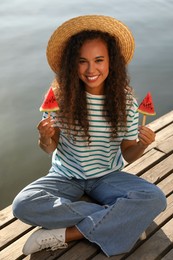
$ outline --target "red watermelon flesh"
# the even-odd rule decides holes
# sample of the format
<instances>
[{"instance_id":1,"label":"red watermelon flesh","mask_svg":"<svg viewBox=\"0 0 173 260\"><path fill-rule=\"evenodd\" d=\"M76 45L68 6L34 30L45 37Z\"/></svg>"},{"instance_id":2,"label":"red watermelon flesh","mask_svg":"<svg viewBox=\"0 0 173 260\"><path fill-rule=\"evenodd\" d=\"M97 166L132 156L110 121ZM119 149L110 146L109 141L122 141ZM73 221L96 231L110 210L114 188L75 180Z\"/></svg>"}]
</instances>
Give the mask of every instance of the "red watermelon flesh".
<instances>
[{"instance_id":1,"label":"red watermelon flesh","mask_svg":"<svg viewBox=\"0 0 173 260\"><path fill-rule=\"evenodd\" d=\"M59 109L58 104L55 97L52 87L51 86L45 96L44 100L40 108L40 111L46 111L44 112L48 111L46 112L57 111Z\"/></svg>"},{"instance_id":2,"label":"red watermelon flesh","mask_svg":"<svg viewBox=\"0 0 173 260\"><path fill-rule=\"evenodd\" d=\"M143 114L147 115L151 115L151 116L156 114L154 110L154 105L152 99L151 93L149 91L139 106L138 111Z\"/></svg>"}]
</instances>

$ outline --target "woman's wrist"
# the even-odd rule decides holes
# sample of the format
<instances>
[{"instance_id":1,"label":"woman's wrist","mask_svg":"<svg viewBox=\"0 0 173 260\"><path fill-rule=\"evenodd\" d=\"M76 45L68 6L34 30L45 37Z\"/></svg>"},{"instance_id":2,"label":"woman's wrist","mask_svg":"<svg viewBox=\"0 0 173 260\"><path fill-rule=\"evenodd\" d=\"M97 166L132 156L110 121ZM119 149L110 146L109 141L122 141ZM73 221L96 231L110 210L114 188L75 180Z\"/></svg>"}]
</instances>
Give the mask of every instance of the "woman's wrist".
<instances>
[{"instance_id":1,"label":"woman's wrist","mask_svg":"<svg viewBox=\"0 0 173 260\"><path fill-rule=\"evenodd\" d=\"M145 144L140 141L137 142L139 143L137 143L140 148L145 149L148 147L148 144Z\"/></svg>"},{"instance_id":2,"label":"woman's wrist","mask_svg":"<svg viewBox=\"0 0 173 260\"><path fill-rule=\"evenodd\" d=\"M52 143L52 138L48 138L50 139L47 141L43 140L40 138L39 137L39 141L41 145L45 147L49 147Z\"/></svg>"}]
</instances>

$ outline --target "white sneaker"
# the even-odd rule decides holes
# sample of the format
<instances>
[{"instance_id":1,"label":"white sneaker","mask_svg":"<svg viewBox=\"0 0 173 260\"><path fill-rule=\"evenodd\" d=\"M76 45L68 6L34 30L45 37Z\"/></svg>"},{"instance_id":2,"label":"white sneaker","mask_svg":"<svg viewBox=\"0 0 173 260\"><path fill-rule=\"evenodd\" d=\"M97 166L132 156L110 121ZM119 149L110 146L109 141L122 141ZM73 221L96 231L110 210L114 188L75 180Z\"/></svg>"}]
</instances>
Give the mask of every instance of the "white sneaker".
<instances>
[{"instance_id":1,"label":"white sneaker","mask_svg":"<svg viewBox=\"0 0 173 260\"><path fill-rule=\"evenodd\" d=\"M23 248L23 253L26 255L32 254L46 248L50 248L52 250L60 249L69 247L67 243L65 243L65 228L61 229L56 229L48 230L41 228L37 230L28 238Z\"/></svg>"}]
</instances>

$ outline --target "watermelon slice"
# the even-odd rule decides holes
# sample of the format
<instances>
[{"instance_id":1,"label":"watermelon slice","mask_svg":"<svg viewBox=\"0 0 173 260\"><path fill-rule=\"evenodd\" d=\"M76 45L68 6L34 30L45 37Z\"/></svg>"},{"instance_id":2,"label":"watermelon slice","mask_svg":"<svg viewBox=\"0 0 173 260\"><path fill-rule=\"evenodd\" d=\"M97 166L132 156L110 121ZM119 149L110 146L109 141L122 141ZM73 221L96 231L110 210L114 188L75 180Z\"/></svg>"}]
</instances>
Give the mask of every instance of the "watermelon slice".
<instances>
[{"instance_id":1,"label":"watermelon slice","mask_svg":"<svg viewBox=\"0 0 173 260\"><path fill-rule=\"evenodd\" d=\"M55 97L52 87L53 86L51 86L46 94L43 102L40 108L40 111L50 112L53 111L57 111L59 108L58 104Z\"/></svg>"},{"instance_id":2,"label":"watermelon slice","mask_svg":"<svg viewBox=\"0 0 173 260\"><path fill-rule=\"evenodd\" d=\"M138 111L143 114L152 116L156 114L154 109L154 105L152 99L151 93L149 91L139 106Z\"/></svg>"}]
</instances>

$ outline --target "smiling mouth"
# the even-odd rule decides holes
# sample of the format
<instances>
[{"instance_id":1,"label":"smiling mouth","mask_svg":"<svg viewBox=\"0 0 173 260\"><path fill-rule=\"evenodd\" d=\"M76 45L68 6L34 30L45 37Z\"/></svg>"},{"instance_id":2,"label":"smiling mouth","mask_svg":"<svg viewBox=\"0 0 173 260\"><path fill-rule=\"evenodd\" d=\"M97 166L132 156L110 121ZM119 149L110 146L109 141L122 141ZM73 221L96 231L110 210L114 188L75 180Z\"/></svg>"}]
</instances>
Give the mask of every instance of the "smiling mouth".
<instances>
[{"instance_id":1,"label":"smiling mouth","mask_svg":"<svg viewBox=\"0 0 173 260\"><path fill-rule=\"evenodd\" d=\"M94 81L98 79L99 75L95 76L86 76L87 80L92 81Z\"/></svg>"}]
</instances>

